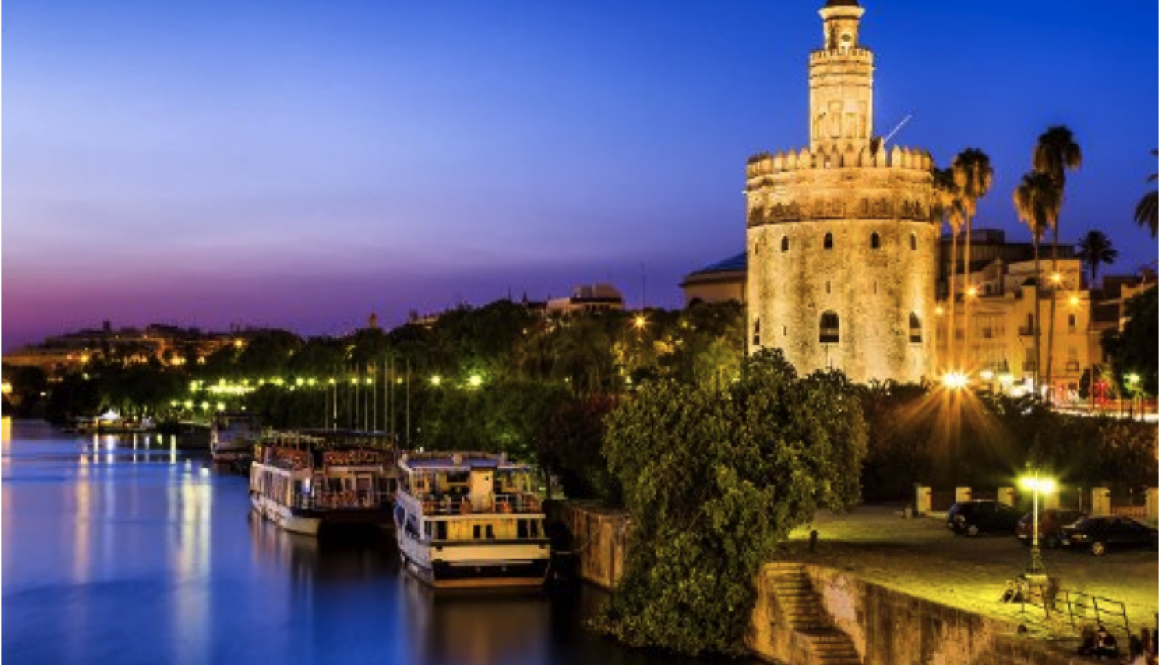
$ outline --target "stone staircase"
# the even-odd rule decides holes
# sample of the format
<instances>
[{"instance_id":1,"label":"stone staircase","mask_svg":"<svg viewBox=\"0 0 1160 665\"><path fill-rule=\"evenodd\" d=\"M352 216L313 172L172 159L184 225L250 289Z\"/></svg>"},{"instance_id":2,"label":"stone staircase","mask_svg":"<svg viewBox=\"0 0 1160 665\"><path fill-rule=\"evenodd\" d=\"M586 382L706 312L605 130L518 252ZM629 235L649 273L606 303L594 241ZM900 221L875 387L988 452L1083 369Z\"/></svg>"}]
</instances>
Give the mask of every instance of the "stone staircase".
<instances>
[{"instance_id":1,"label":"stone staircase","mask_svg":"<svg viewBox=\"0 0 1160 665\"><path fill-rule=\"evenodd\" d=\"M802 660L817 665L862 665L862 661L852 642L846 634L835 627L829 615L823 607L809 577L801 565L791 564L779 564L772 577L773 588L779 606L790 628L810 645L811 657Z\"/></svg>"}]
</instances>

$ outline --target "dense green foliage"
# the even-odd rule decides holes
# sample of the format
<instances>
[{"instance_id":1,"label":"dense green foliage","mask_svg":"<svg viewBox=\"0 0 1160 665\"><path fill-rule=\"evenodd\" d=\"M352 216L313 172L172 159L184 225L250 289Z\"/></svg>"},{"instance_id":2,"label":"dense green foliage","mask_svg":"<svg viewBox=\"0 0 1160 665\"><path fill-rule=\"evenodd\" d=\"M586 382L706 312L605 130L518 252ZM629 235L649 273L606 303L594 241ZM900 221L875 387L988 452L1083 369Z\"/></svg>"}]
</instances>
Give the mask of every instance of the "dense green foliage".
<instances>
[{"instance_id":1,"label":"dense green foliage","mask_svg":"<svg viewBox=\"0 0 1160 665\"><path fill-rule=\"evenodd\" d=\"M720 386L663 380L648 384L609 415L604 451L611 471L623 488L625 503L634 520L625 575L597 625L629 645L665 648L684 653L743 653L742 639L754 601L753 578L791 529L809 521L819 507L841 510L857 502L859 471L866 444L866 429L856 391L841 374L829 373L800 378L779 352L765 351L748 359L738 380Z\"/></svg>"},{"instance_id":2,"label":"dense green foliage","mask_svg":"<svg viewBox=\"0 0 1160 665\"><path fill-rule=\"evenodd\" d=\"M1126 303L1125 314L1129 319L1122 332L1111 331L1101 339L1105 352L1112 358L1112 368L1118 383L1124 387L1129 395L1157 396L1158 346L1158 289L1154 287L1133 297ZM1125 380L1130 375L1139 376L1138 382Z\"/></svg>"},{"instance_id":3,"label":"dense green foliage","mask_svg":"<svg viewBox=\"0 0 1160 665\"><path fill-rule=\"evenodd\" d=\"M548 313L502 299L479 308L459 307L429 322L412 322L389 331L367 327L341 337L302 338L283 330L239 331L238 341L206 355L198 353L196 344L168 349L163 356L141 364L130 359L147 356L151 350L120 347L89 350L93 358L80 370L49 377L39 370L5 367L4 375L14 390L5 396L5 411L62 422L112 409L127 418L205 422L218 410L245 410L260 414L265 424L277 428L379 429L397 433L399 444L410 447L465 448L504 452L523 459L537 457L566 483L569 496L616 497L616 492L599 457L602 410L593 411L596 421L577 424L574 419L593 403L630 392L643 381L663 377L684 381L723 382L736 375L743 354L744 309L737 303L701 304L678 311ZM557 456L552 451L556 439L567 452ZM169 362L178 356L190 359L185 365Z\"/></svg>"}]
</instances>

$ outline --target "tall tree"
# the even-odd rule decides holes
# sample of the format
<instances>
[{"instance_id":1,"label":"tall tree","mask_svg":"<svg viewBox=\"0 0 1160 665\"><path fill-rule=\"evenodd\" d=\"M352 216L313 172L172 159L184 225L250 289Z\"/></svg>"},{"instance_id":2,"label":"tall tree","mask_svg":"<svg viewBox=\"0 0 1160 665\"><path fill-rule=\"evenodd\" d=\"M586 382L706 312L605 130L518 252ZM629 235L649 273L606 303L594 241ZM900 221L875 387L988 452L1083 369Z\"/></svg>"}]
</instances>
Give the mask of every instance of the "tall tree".
<instances>
[{"instance_id":1,"label":"tall tree","mask_svg":"<svg viewBox=\"0 0 1160 665\"><path fill-rule=\"evenodd\" d=\"M625 400L607 417L603 450L610 471L619 482L633 522L624 576L597 622L598 627L632 646L663 648L690 654L713 652L740 655L756 594L753 579L793 528L810 521L818 508L846 509L859 498L859 473L866 448L867 431L858 392L840 373L817 373L801 379L779 350L764 350L747 358L739 378L722 386L685 384L665 379L647 382L632 399Z\"/></svg>"},{"instance_id":2,"label":"tall tree","mask_svg":"<svg viewBox=\"0 0 1160 665\"><path fill-rule=\"evenodd\" d=\"M1104 264L1110 265L1117 259L1118 251L1113 246L1110 238L1100 230L1091 229L1081 239L1079 245L1079 255L1085 264L1089 268L1091 289L1096 287L1099 265Z\"/></svg>"},{"instance_id":3,"label":"tall tree","mask_svg":"<svg viewBox=\"0 0 1160 665\"><path fill-rule=\"evenodd\" d=\"M1153 238L1157 238L1158 212L1158 194L1156 190L1145 194L1137 204L1134 215L1136 222L1142 227L1148 227ZM1152 173L1146 181L1154 183L1157 179L1157 173ZM1155 156L1159 153L1154 149L1151 153Z\"/></svg>"},{"instance_id":4,"label":"tall tree","mask_svg":"<svg viewBox=\"0 0 1160 665\"><path fill-rule=\"evenodd\" d=\"M1059 206L1058 191L1048 175L1032 171L1024 175L1020 184L1013 193L1013 201L1018 217L1027 224L1031 231L1033 240L1035 296L1033 322L1035 364L1033 375L1034 394L1039 395L1040 363L1040 272L1039 244L1047 228L1047 220Z\"/></svg>"},{"instance_id":5,"label":"tall tree","mask_svg":"<svg viewBox=\"0 0 1160 665\"><path fill-rule=\"evenodd\" d=\"M971 269L970 264L971 230L973 218L977 211L977 202L990 190L994 173L988 156L977 148L968 148L959 153L953 160L952 167L955 183L958 189L966 224L966 230L964 246L964 287L966 287ZM970 337L971 323L968 310L969 301L964 300L964 348L970 349Z\"/></svg>"},{"instance_id":6,"label":"tall tree","mask_svg":"<svg viewBox=\"0 0 1160 665\"><path fill-rule=\"evenodd\" d=\"M1054 213L1046 220L1052 232L1052 265L1053 287L1049 308L1049 320L1045 382L1050 393L1053 389L1052 377L1054 328L1055 324L1056 294L1058 268L1059 220L1066 184L1066 171L1079 169L1082 163L1082 153L1070 129L1061 125L1051 127L1039 137L1033 155L1033 167L1035 171L1048 175L1058 190L1058 204L1054 209Z\"/></svg>"},{"instance_id":7,"label":"tall tree","mask_svg":"<svg viewBox=\"0 0 1160 665\"><path fill-rule=\"evenodd\" d=\"M934 189L936 209L942 220L950 226L952 237L952 248L949 274L947 282L948 286L947 359L941 362L944 368L954 365L955 296L954 285L956 270L958 235L965 220L964 211L958 187L955 183L953 168L941 169L933 168L932 173L932 184Z\"/></svg>"}]
</instances>

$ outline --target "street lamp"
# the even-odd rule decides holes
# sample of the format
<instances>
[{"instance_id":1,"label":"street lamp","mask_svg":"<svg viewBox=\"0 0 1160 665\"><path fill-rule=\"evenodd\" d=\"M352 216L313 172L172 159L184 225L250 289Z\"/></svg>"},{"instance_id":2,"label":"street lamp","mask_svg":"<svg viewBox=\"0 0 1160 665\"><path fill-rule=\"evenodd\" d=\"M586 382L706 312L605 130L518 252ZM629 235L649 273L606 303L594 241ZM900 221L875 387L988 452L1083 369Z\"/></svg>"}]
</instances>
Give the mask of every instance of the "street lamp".
<instances>
[{"instance_id":1,"label":"street lamp","mask_svg":"<svg viewBox=\"0 0 1160 665\"><path fill-rule=\"evenodd\" d=\"M1038 469L1034 469L1033 475L1020 478L1020 486L1031 491L1033 496L1031 561L1027 573L1031 575L1045 575L1046 571L1041 558L1038 536L1038 497L1040 493L1048 494L1054 492L1056 487L1054 479L1038 477Z\"/></svg>"},{"instance_id":2,"label":"street lamp","mask_svg":"<svg viewBox=\"0 0 1160 665\"><path fill-rule=\"evenodd\" d=\"M946 373L943 377L943 383L945 387L954 390L964 389L968 383L968 378L965 373L957 371L952 371Z\"/></svg>"}]
</instances>

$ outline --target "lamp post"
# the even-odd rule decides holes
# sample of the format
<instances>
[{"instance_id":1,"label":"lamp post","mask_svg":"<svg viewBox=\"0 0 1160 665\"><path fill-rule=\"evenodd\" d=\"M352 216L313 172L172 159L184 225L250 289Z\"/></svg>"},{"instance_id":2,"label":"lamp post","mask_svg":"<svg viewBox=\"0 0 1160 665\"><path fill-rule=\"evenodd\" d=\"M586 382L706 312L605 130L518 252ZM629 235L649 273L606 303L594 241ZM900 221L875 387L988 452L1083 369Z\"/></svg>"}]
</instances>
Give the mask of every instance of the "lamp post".
<instances>
[{"instance_id":1,"label":"lamp post","mask_svg":"<svg viewBox=\"0 0 1160 665\"><path fill-rule=\"evenodd\" d=\"M1020 484L1022 488L1030 490L1033 496L1031 561L1027 571L1028 575L1046 575L1046 570L1042 561L1039 546L1038 519L1038 497L1040 493L1049 493L1055 491L1055 481L1050 478L1039 478L1039 471L1037 467L1031 476L1020 478Z\"/></svg>"}]
</instances>

